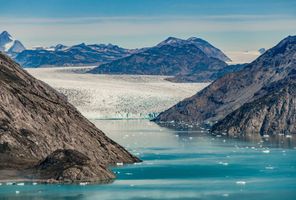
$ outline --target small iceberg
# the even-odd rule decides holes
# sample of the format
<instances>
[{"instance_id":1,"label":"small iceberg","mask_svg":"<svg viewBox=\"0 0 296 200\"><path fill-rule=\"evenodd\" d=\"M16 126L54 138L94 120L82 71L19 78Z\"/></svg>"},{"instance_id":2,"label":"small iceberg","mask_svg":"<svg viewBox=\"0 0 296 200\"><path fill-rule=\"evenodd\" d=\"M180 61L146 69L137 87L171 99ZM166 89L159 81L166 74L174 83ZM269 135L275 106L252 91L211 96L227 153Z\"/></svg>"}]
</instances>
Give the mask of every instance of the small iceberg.
<instances>
[{"instance_id":1,"label":"small iceberg","mask_svg":"<svg viewBox=\"0 0 296 200\"><path fill-rule=\"evenodd\" d=\"M83 186L88 185L88 182L80 182L79 185Z\"/></svg>"},{"instance_id":2,"label":"small iceberg","mask_svg":"<svg viewBox=\"0 0 296 200\"><path fill-rule=\"evenodd\" d=\"M247 183L244 181L237 181L236 184L239 185L245 185Z\"/></svg>"},{"instance_id":3,"label":"small iceberg","mask_svg":"<svg viewBox=\"0 0 296 200\"><path fill-rule=\"evenodd\" d=\"M228 166L228 163L226 162L219 162L218 164L225 166Z\"/></svg>"},{"instance_id":4,"label":"small iceberg","mask_svg":"<svg viewBox=\"0 0 296 200\"><path fill-rule=\"evenodd\" d=\"M262 152L266 154L270 153L270 150L263 150Z\"/></svg>"},{"instance_id":5,"label":"small iceberg","mask_svg":"<svg viewBox=\"0 0 296 200\"><path fill-rule=\"evenodd\" d=\"M22 183L17 183L18 186L24 186L26 184Z\"/></svg>"},{"instance_id":6,"label":"small iceberg","mask_svg":"<svg viewBox=\"0 0 296 200\"><path fill-rule=\"evenodd\" d=\"M19 194L21 192L19 191L15 191L16 194Z\"/></svg>"},{"instance_id":7,"label":"small iceberg","mask_svg":"<svg viewBox=\"0 0 296 200\"><path fill-rule=\"evenodd\" d=\"M273 170L275 168L271 166L267 166L267 167L264 168L268 170Z\"/></svg>"},{"instance_id":8,"label":"small iceberg","mask_svg":"<svg viewBox=\"0 0 296 200\"><path fill-rule=\"evenodd\" d=\"M122 161L121 163L116 163L117 166L123 166L123 165Z\"/></svg>"}]
</instances>

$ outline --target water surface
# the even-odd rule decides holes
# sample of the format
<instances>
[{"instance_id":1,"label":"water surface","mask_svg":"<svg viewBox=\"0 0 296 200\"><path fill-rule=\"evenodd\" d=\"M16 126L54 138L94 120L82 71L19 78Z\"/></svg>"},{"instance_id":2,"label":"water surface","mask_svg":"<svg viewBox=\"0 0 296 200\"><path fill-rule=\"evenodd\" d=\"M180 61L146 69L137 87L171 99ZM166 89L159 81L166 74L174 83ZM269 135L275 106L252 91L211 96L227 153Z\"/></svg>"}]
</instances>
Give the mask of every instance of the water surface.
<instances>
[{"instance_id":1,"label":"water surface","mask_svg":"<svg viewBox=\"0 0 296 200\"><path fill-rule=\"evenodd\" d=\"M294 200L296 195L296 148L276 148L267 142L243 142L237 140L213 137L199 131L179 131L167 129L145 120L95 120L94 123L99 127L110 137L128 149L143 160L143 163L118 167L113 169L118 178L113 183L104 185L35 185L31 184L19 185L9 185L1 184L0 189L0 199L7 200L25 199L82 200L98 199L103 200L124 200L171 199L176 200L211 199L269 200L288 199ZM282 141L278 141L277 146Z\"/></svg>"}]
</instances>

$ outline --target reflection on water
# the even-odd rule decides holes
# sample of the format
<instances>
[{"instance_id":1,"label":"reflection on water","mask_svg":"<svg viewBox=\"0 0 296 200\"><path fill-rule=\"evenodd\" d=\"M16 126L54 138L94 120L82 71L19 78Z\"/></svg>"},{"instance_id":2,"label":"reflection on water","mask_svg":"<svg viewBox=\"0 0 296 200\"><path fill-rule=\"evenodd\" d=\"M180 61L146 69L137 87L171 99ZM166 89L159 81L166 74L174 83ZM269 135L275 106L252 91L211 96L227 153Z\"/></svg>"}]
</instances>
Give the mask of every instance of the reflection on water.
<instances>
[{"instance_id":1,"label":"reflection on water","mask_svg":"<svg viewBox=\"0 0 296 200\"><path fill-rule=\"evenodd\" d=\"M118 177L112 184L102 185L23 185L0 185L0 199L55 199L71 200L90 199L130 199L134 200L139 199L238 199L256 200L271 199L294 199L296 192L296 150L291 142L293 138L273 137L246 139L249 141L241 141L234 139L227 139L222 137L210 136L203 129L198 131L188 130L172 130L164 128L145 120L138 121L134 120L125 121L107 120L93 121L111 138L127 148L133 153L141 158L145 162L112 169ZM281 148L286 145L286 141L291 148ZM280 148L273 148L279 146Z\"/></svg>"}]
</instances>

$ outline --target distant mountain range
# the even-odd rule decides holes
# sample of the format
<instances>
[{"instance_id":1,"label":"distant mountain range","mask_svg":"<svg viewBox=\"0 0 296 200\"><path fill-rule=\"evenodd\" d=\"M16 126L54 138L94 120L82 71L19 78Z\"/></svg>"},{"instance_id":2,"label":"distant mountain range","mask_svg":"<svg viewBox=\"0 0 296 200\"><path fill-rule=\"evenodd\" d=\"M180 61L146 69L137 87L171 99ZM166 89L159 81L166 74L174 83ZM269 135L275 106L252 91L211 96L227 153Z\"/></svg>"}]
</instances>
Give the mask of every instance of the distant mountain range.
<instances>
[{"instance_id":1,"label":"distant mountain range","mask_svg":"<svg viewBox=\"0 0 296 200\"><path fill-rule=\"evenodd\" d=\"M138 49L126 49L110 44L94 44L88 45L84 43L72 46L68 46L60 44L46 48L44 47L37 47L33 49L26 49L19 40L13 40L11 36L8 32L4 31L0 37L1 50L7 54L24 67L31 67L35 68L40 67L75 66L81 66L100 65L88 73L101 74L127 74L150 75L158 75L175 76L167 80L177 82L202 82L213 81L227 73L240 70L243 65L235 65L229 66L225 63L231 61L223 52L206 41L200 38L192 37L186 40L172 37L170 37L153 47Z\"/></svg>"},{"instance_id":2,"label":"distant mountain range","mask_svg":"<svg viewBox=\"0 0 296 200\"><path fill-rule=\"evenodd\" d=\"M115 45L109 44L93 44L87 45L83 43L69 47L62 44L57 45L49 47L36 47L32 49L26 49L22 43L18 40L14 40L12 36L6 31L3 31L0 35L0 51L10 56L24 67L66 66L72 66L97 65L110 62L120 58L122 58L137 52L137 50L124 49Z\"/></svg>"},{"instance_id":3,"label":"distant mountain range","mask_svg":"<svg viewBox=\"0 0 296 200\"><path fill-rule=\"evenodd\" d=\"M13 39L13 38L7 31L3 31L0 35L0 51L5 53L12 57L21 52L25 50L26 49L22 43L18 40Z\"/></svg>"},{"instance_id":4,"label":"distant mountain range","mask_svg":"<svg viewBox=\"0 0 296 200\"><path fill-rule=\"evenodd\" d=\"M87 45L84 43L68 47L64 45L60 44L53 46L49 48L38 48L34 50L26 50L18 54L14 59L24 67L33 67L56 66L70 66L97 65L115 60L132 54L135 50L130 50L119 47L115 45L109 44L108 45L102 44L97 44Z\"/></svg>"},{"instance_id":5,"label":"distant mountain range","mask_svg":"<svg viewBox=\"0 0 296 200\"><path fill-rule=\"evenodd\" d=\"M191 82L212 81L226 73L238 70L239 65L230 67L224 61L231 61L223 52L200 38L190 38L186 40L170 37L155 46L138 52L124 58L116 60L112 62L104 64L88 72L96 74L127 74L150 75L158 75L175 76L175 78L171 78L167 80L178 82Z\"/></svg>"},{"instance_id":6,"label":"distant mountain range","mask_svg":"<svg viewBox=\"0 0 296 200\"><path fill-rule=\"evenodd\" d=\"M159 122L171 122L193 124L208 122L214 123L212 131L218 134L224 133L233 136L240 136L254 133L263 135L268 134L296 134L296 36L289 36L283 40L276 46L268 50L256 60L246 66L238 72L230 73L215 81L210 85L195 95L182 101L159 115L154 121Z\"/></svg>"}]
</instances>

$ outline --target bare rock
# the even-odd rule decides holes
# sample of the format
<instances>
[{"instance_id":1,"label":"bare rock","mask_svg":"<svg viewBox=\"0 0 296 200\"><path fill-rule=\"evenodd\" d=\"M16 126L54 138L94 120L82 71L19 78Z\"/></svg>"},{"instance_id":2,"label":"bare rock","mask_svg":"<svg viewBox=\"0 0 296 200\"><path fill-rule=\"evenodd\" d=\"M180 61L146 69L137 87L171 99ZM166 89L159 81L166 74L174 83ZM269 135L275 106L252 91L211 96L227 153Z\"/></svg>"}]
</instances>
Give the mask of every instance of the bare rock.
<instances>
[{"instance_id":1,"label":"bare rock","mask_svg":"<svg viewBox=\"0 0 296 200\"><path fill-rule=\"evenodd\" d=\"M46 84L36 79L23 70L19 65L3 54L0 54L0 170L15 169L25 169L34 167L39 161L44 159L49 155L59 149L74 149L86 156L97 166L109 166L119 162L126 163L132 163L140 160L133 156L122 147L110 139L77 111L77 109L67 102L66 97L61 94ZM108 173L109 178L115 177L106 171L101 176L97 174L97 178L105 179Z\"/></svg>"}]
</instances>

